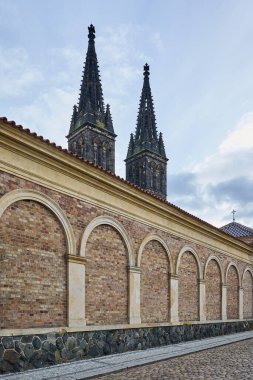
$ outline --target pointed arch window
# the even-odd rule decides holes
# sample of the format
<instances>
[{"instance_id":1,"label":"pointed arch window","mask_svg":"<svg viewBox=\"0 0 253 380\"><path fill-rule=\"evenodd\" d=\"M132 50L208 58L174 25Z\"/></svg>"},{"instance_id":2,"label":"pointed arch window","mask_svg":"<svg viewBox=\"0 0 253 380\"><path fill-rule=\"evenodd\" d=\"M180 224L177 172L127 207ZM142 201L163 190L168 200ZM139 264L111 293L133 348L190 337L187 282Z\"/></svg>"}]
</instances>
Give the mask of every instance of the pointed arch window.
<instances>
[{"instance_id":1,"label":"pointed arch window","mask_svg":"<svg viewBox=\"0 0 253 380\"><path fill-rule=\"evenodd\" d=\"M94 155L93 160L94 158L94 164L96 164L97 166L98 162L98 149L96 141L93 146L94 151Z\"/></svg>"},{"instance_id":2,"label":"pointed arch window","mask_svg":"<svg viewBox=\"0 0 253 380\"><path fill-rule=\"evenodd\" d=\"M161 169L159 173L159 190L162 194L163 193L163 189L164 177L164 171Z\"/></svg>"},{"instance_id":3,"label":"pointed arch window","mask_svg":"<svg viewBox=\"0 0 253 380\"><path fill-rule=\"evenodd\" d=\"M143 177L143 167L142 163L139 167L139 174L138 172L139 176L137 177L139 177L136 184L140 186L141 188L143 184L142 185Z\"/></svg>"},{"instance_id":4,"label":"pointed arch window","mask_svg":"<svg viewBox=\"0 0 253 380\"><path fill-rule=\"evenodd\" d=\"M111 148L108 149L107 160L107 168L109 171L111 167L112 157L112 152Z\"/></svg>"},{"instance_id":5,"label":"pointed arch window","mask_svg":"<svg viewBox=\"0 0 253 380\"><path fill-rule=\"evenodd\" d=\"M133 165L131 169L131 180L135 183L136 178L135 171L135 166Z\"/></svg>"},{"instance_id":6,"label":"pointed arch window","mask_svg":"<svg viewBox=\"0 0 253 380\"><path fill-rule=\"evenodd\" d=\"M107 151L106 146L103 146L102 151L102 165L104 169L107 169Z\"/></svg>"},{"instance_id":7,"label":"pointed arch window","mask_svg":"<svg viewBox=\"0 0 253 380\"><path fill-rule=\"evenodd\" d=\"M150 183L151 190L153 187L153 183L154 185L153 178L153 172L151 167Z\"/></svg>"}]
</instances>

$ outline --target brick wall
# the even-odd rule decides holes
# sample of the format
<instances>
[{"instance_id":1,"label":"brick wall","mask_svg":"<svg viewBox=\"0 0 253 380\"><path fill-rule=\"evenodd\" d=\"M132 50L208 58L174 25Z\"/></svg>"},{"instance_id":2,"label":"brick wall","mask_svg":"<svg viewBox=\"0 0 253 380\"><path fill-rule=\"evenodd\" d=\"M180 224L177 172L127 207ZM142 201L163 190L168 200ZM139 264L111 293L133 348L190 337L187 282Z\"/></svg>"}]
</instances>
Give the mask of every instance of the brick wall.
<instances>
[{"instance_id":1,"label":"brick wall","mask_svg":"<svg viewBox=\"0 0 253 380\"><path fill-rule=\"evenodd\" d=\"M208 264L206 275L206 310L207 320L217 320L221 319L221 276L220 269L217 262L215 260L211 260Z\"/></svg>"},{"instance_id":2,"label":"brick wall","mask_svg":"<svg viewBox=\"0 0 253 380\"><path fill-rule=\"evenodd\" d=\"M128 323L128 275L127 268L128 264L126 248L119 234L113 227L106 225L100 225L93 230L88 239L86 253L88 262L86 266L86 314L87 324L111 324Z\"/></svg>"},{"instance_id":3,"label":"brick wall","mask_svg":"<svg viewBox=\"0 0 253 380\"><path fill-rule=\"evenodd\" d=\"M235 319L239 318L239 281L237 272L235 267L234 266L230 266L227 277L227 318L230 319Z\"/></svg>"},{"instance_id":4,"label":"brick wall","mask_svg":"<svg viewBox=\"0 0 253 380\"><path fill-rule=\"evenodd\" d=\"M26 200L14 203L6 209L0 221L0 252L1 264L0 287L1 296L0 307L0 328L23 328L57 326L66 326L66 250L65 237L60 223L52 213L42 205L32 201Z\"/></svg>"},{"instance_id":5,"label":"brick wall","mask_svg":"<svg viewBox=\"0 0 253 380\"><path fill-rule=\"evenodd\" d=\"M199 303L198 280L199 277L197 263L195 257L189 252L185 252L182 256L180 261L179 270L179 298L178 302L179 306L179 321L190 321L199 320Z\"/></svg>"},{"instance_id":6,"label":"brick wall","mask_svg":"<svg viewBox=\"0 0 253 380\"><path fill-rule=\"evenodd\" d=\"M142 323L155 322L169 322L169 274L170 268L167 253L160 243L156 241L150 241L145 247L142 254L141 263L141 319Z\"/></svg>"},{"instance_id":7,"label":"brick wall","mask_svg":"<svg viewBox=\"0 0 253 380\"><path fill-rule=\"evenodd\" d=\"M65 257L66 251L64 235L61 226L53 214L41 205L33 202L22 201L18 205L27 205L25 211L33 220L33 224L20 216L10 216L8 212L15 212L16 203L5 211L0 221L2 225L0 240L1 269L0 284L0 317L1 327L18 328L66 325L66 272ZM111 227L100 226L94 230L88 240L87 249L87 257L91 259L86 266L87 280L86 303L88 324L127 323L127 269L128 263L125 246L119 234ZM134 259L144 238L151 233L160 235L170 249L175 263L182 246L189 245L196 251L203 267L210 255L215 255L220 259L224 271L232 258L196 243L181 238L118 214L45 187L0 171L0 195L16 189L32 189L45 194L57 203L65 213L73 229L77 245L77 253L79 254L82 235L89 223L97 216L106 215L114 218L124 227L133 245ZM144 248L141 264L141 314L143 321L168 321L169 306L169 282L166 277L169 269L164 250L160 244L153 241ZM179 269L179 315L181 321L198 320L198 277L197 264L192 254L186 252L182 257ZM13 279L7 279L14 260L2 258L11 252L15 253L15 264L17 259L21 260L13 270ZM54 305L44 303L49 311L43 309L44 299L38 291L40 285L46 295L54 297ZM27 306L22 306L29 294L25 289L29 286L37 291L33 294L33 300L29 302L29 312ZM246 265L243 261L233 259L242 275ZM34 301L39 305L35 315L30 317L29 313ZM207 297L216 294L213 288L210 294L207 283ZM23 320L20 316L21 307L27 314ZM22 241L29 241L30 247L27 251ZM212 268L208 267L208 276L212 276ZM156 272L156 266L161 266L161 273ZM213 300L208 299L211 312ZM37 269L32 259L36 255ZM99 297L94 305L94 293ZM55 312L55 300L60 303ZM233 298L228 288L228 297ZM61 302L63 311L58 311ZM52 226L50 231L44 226ZM26 223L23 231L19 229ZM45 241L49 244L44 249ZM3 312L6 316L3 323ZM97 248L102 247L101 253ZM50 288L47 284L54 284ZM238 305L238 291L236 301ZM51 261L57 265L49 264ZM122 302L118 303L119 297Z\"/></svg>"},{"instance_id":8,"label":"brick wall","mask_svg":"<svg viewBox=\"0 0 253 380\"><path fill-rule=\"evenodd\" d=\"M251 273L249 271L245 271L247 272L244 274L243 282L242 284L244 292L243 297L243 316L245 319L248 318L252 318L253 316L253 281Z\"/></svg>"}]
</instances>

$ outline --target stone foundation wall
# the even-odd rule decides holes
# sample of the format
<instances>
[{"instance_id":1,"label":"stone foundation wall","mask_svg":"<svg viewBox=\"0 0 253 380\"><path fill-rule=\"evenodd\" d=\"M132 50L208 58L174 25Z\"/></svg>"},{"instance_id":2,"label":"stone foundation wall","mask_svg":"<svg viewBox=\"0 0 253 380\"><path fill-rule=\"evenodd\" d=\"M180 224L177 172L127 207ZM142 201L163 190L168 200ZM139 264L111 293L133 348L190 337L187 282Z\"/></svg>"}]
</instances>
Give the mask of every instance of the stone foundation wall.
<instances>
[{"instance_id":1,"label":"stone foundation wall","mask_svg":"<svg viewBox=\"0 0 253 380\"><path fill-rule=\"evenodd\" d=\"M38 368L71 361L91 358L106 355L136 350L144 350L149 348L178 343L180 342L246 331L252 329L253 321L245 321L243 322L232 322L173 326L146 328L127 329L69 333L65 332L61 333L51 333L40 335L8 336L4 337L0 337L0 373L15 372Z\"/></svg>"}]
</instances>

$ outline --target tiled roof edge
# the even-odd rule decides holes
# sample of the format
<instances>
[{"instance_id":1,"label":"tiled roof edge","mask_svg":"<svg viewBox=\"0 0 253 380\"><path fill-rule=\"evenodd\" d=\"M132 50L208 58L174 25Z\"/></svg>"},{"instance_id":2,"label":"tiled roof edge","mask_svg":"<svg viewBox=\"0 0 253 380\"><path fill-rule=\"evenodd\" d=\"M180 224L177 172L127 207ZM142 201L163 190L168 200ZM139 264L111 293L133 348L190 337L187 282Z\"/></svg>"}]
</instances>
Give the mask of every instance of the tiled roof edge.
<instances>
[{"instance_id":1,"label":"tiled roof edge","mask_svg":"<svg viewBox=\"0 0 253 380\"><path fill-rule=\"evenodd\" d=\"M173 204L167 201L147 190L143 189L136 185L107 170L100 166L95 164L88 160L84 159L64 148L63 148L55 143L50 141L49 139L44 139L43 136L39 136L36 132L31 132L30 129L25 128L21 125L15 123L17 122L8 120L7 117L0 117L0 121L4 122L10 125L14 128L19 129L23 133L25 133L41 141L46 144L51 146L64 153L65 154L72 156L82 162L98 169L101 171L132 187L143 193L145 193L149 196L161 202L162 203L167 205L199 222L203 223L205 225L214 229L220 233L224 234L228 236L232 237L241 242L241 240L229 234L217 227L205 221Z\"/></svg>"}]
</instances>

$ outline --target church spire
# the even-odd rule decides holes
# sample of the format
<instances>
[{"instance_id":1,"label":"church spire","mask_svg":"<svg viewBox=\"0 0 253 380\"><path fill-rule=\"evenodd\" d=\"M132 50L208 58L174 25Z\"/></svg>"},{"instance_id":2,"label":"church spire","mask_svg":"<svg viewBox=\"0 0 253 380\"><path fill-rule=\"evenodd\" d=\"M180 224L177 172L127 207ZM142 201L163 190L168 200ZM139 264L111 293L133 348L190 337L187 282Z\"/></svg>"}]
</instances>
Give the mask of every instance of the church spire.
<instances>
[{"instance_id":1,"label":"church spire","mask_svg":"<svg viewBox=\"0 0 253 380\"><path fill-rule=\"evenodd\" d=\"M88 45L82 78L78 106L74 106L68 138L68 142L69 150L78 155L113 172L115 167L115 136L109 105L104 110L104 104L102 86L99 72L99 68L95 46L95 27L91 24L88 28Z\"/></svg>"},{"instance_id":2,"label":"church spire","mask_svg":"<svg viewBox=\"0 0 253 380\"><path fill-rule=\"evenodd\" d=\"M135 140L137 145L142 149L146 149L157 150L158 145L157 144L158 140L156 126L156 122L153 102L150 85L149 78L150 73L149 70L149 65L146 63L144 66L144 79L142 91L139 106L139 110L137 120L137 125L135 135Z\"/></svg>"},{"instance_id":3,"label":"church spire","mask_svg":"<svg viewBox=\"0 0 253 380\"><path fill-rule=\"evenodd\" d=\"M78 108L78 112L91 113L95 116L96 115L103 116L104 112L104 107L102 87L99 72L99 67L95 47L95 27L91 24L88 28L89 31L88 36L88 49L87 51L82 80L80 91L79 103Z\"/></svg>"},{"instance_id":4,"label":"church spire","mask_svg":"<svg viewBox=\"0 0 253 380\"><path fill-rule=\"evenodd\" d=\"M166 173L167 161L162 134L158 135L157 131L155 114L149 79L150 73L147 62L144 66L144 74L143 86L140 99L135 134L131 134L126 161L126 179L131 182L139 186L152 192L165 199L166 197Z\"/></svg>"}]
</instances>

